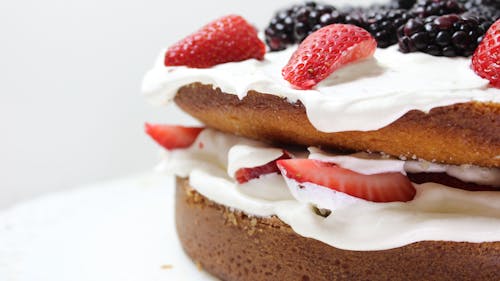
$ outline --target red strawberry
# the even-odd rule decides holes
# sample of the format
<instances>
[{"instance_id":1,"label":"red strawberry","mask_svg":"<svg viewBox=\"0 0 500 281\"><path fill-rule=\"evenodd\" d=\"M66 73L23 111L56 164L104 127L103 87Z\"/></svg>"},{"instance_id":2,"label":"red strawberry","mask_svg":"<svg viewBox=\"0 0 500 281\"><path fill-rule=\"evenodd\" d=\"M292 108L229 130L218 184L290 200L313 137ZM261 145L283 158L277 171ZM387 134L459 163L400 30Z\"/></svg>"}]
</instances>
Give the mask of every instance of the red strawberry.
<instances>
[{"instance_id":1,"label":"red strawberry","mask_svg":"<svg viewBox=\"0 0 500 281\"><path fill-rule=\"evenodd\" d=\"M497 20L488 30L485 35L483 39L476 50L472 58L472 67L477 74L482 77L489 80L491 85L495 87L500 88L500 20Z\"/></svg>"},{"instance_id":2,"label":"red strawberry","mask_svg":"<svg viewBox=\"0 0 500 281\"><path fill-rule=\"evenodd\" d=\"M274 173L281 173L276 163L278 160L285 159L290 159L291 157L288 152L284 150L282 156L268 163L261 166L250 168L241 168L236 171L235 176L236 180L241 184L249 181L253 179L258 178L262 175Z\"/></svg>"},{"instance_id":3,"label":"red strawberry","mask_svg":"<svg viewBox=\"0 0 500 281\"><path fill-rule=\"evenodd\" d=\"M187 127L167 125L151 124L145 123L145 132L159 144L168 150L183 148L187 148L193 144L200 133L204 128L192 127Z\"/></svg>"},{"instance_id":4,"label":"red strawberry","mask_svg":"<svg viewBox=\"0 0 500 281\"><path fill-rule=\"evenodd\" d=\"M364 175L341 167L332 163L328 163L309 159L292 159L290 160L279 160L277 164L284 176L295 180L300 183L307 182L312 183L370 201L376 202L411 201L417 192L407 177L400 173L387 173L368 175Z\"/></svg>"},{"instance_id":5,"label":"red strawberry","mask_svg":"<svg viewBox=\"0 0 500 281\"><path fill-rule=\"evenodd\" d=\"M165 57L165 66L186 66L194 68L207 68L221 63L242 61L253 58L261 60L263 59L266 49L265 45L258 37L256 29L240 16L234 15L229 15L216 20L208 24L198 31L192 34L170 47L167 51Z\"/></svg>"},{"instance_id":6,"label":"red strawberry","mask_svg":"<svg viewBox=\"0 0 500 281\"><path fill-rule=\"evenodd\" d=\"M342 66L371 56L374 54L377 45L376 41L369 32L357 26L345 24L333 24L324 27L309 35L300 45L282 71L282 76L294 86L300 89L310 89Z\"/></svg>"}]
</instances>

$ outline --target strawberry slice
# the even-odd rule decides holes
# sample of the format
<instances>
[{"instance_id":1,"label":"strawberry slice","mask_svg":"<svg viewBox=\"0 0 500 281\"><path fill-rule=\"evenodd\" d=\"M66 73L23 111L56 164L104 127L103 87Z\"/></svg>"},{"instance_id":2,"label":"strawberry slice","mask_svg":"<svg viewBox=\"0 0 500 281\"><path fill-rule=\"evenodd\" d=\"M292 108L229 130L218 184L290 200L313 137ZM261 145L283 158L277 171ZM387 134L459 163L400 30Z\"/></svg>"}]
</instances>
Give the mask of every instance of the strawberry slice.
<instances>
[{"instance_id":1,"label":"strawberry slice","mask_svg":"<svg viewBox=\"0 0 500 281\"><path fill-rule=\"evenodd\" d=\"M484 78L489 80L491 85L495 87L500 88L500 20L497 20L488 30L480 44L476 50L472 58L472 67L475 72L480 76Z\"/></svg>"},{"instance_id":2,"label":"strawberry slice","mask_svg":"<svg viewBox=\"0 0 500 281\"><path fill-rule=\"evenodd\" d=\"M163 147L169 150L184 148L191 146L195 141L198 136L204 128L194 127L188 127L167 125L153 124L145 123L145 129L146 133L154 140Z\"/></svg>"},{"instance_id":3,"label":"strawberry slice","mask_svg":"<svg viewBox=\"0 0 500 281\"><path fill-rule=\"evenodd\" d=\"M194 68L207 68L218 64L241 61L253 58L262 60L266 51L265 45L258 37L257 30L243 18L237 15L229 15L216 20L208 24L198 31L192 34L170 47L167 51L165 57L165 66L186 66Z\"/></svg>"},{"instance_id":4,"label":"strawberry slice","mask_svg":"<svg viewBox=\"0 0 500 281\"><path fill-rule=\"evenodd\" d=\"M249 168L242 168L238 169L235 173L235 177L238 183L242 184L251 180L259 177L266 174L276 173L280 174L280 170L276 163L279 160L286 159L290 159L291 155L287 151L283 150L283 155L278 158L261 166Z\"/></svg>"},{"instance_id":5,"label":"strawberry slice","mask_svg":"<svg viewBox=\"0 0 500 281\"><path fill-rule=\"evenodd\" d=\"M377 42L368 31L356 26L347 24L333 24L324 27L309 35L299 46L287 64L282 70L283 77L293 85L299 89L310 89L342 66L356 61L370 57L374 54L377 46Z\"/></svg>"},{"instance_id":6,"label":"strawberry slice","mask_svg":"<svg viewBox=\"0 0 500 281\"><path fill-rule=\"evenodd\" d=\"M399 201L406 202L412 200L417 192L407 177L400 173L385 173L369 175L360 174L331 163L308 159L277 160L277 166L285 177L292 179L300 183L311 183L332 189L336 191L345 193L352 196L374 202L390 202Z\"/></svg>"}]
</instances>

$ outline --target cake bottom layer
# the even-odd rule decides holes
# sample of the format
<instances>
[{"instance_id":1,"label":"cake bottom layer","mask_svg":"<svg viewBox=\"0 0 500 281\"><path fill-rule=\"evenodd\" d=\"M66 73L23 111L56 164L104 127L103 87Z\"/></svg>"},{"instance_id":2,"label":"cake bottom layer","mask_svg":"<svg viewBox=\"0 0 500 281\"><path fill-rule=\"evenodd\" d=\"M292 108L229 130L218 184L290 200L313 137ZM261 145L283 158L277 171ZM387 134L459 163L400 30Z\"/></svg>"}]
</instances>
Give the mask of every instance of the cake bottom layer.
<instances>
[{"instance_id":1,"label":"cake bottom layer","mask_svg":"<svg viewBox=\"0 0 500 281\"><path fill-rule=\"evenodd\" d=\"M276 217L262 218L249 216L239 211L235 211L207 199L190 187L188 180L177 178L176 196L176 222L178 235L184 249L189 256L206 271L226 281L267 280L427 280L497 280L500 276L500 243L468 243L433 241L420 242L394 249L379 251L351 251L334 248L319 241L298 235L291 228Z\"/></svg>"}]
</instances>

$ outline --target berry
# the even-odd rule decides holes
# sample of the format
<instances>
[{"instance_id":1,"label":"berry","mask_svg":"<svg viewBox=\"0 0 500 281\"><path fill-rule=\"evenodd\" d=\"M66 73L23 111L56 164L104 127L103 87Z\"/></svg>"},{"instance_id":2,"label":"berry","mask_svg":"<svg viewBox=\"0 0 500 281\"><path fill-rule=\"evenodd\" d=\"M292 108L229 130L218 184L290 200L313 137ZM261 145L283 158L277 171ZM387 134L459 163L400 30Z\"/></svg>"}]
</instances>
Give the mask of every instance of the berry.
<instances>
[{"instance_id":1,"label":"berry","mask_svg":"<svg viewBox=\"0 0 500 281\"><path fill-rule=\"evenodd\" d=\"M364 18L363 27L372 34L377 41L378 47L385 48L397 43L398 42L396 33L398 28L407 22L411 17L410 13L404 10L400 9L379 9L371 11L365 13Z\"/></svg>"},{"instance_id":2,"label":"berry","mask_svg":"<svg viewBox=\"0 0 500 281\"><path fill-rule=\"evenodd\" d=\"M496 9L490 6L478 5L480 6L473 6L467 9L467 12L463 13L462 15L466 17L473 17L477 19L480 23L482 27L486 30L497 20L500 19L500 9Z\"/></svg>"},{"instance_id":3,"label":"berry","mask_svg":"<svg viewBox=\"0 0 500 281\"><path fill-rule=\"evenodd\" d=\"M224 63L241 61L253 58L262 60L265 53L265 45L258 37L256 29L240 16L234 15L229 15L216 20L208 24L198 31L192 34L170 47L167 51L165 57L165 66L180 66L182 65L195 68L205 68Z\"/></svg>"},{"instance_id":4,"label":"berry","mask_svg":"<svg viewBox=\"0 0 500 281\"><path fill-rule=\"evenodd\" d=\"M329 5L318 4L314 2L307 2L304 6L298 8L295 13L295 19L294 34L297 42L301 42L309 35L320 28L330 24L343 22L344 15L339 12L333 6Z\"/></svg>"},{"instance_id":5,"label":"berry","mask_svg":"<svg viewBox=\"0 0 500 281\"><path fill-rule=\"evenodd\" d=\"M276 51L285 49L288 46L303 41L309 34L318 29L329 24L344 22L344 15L332 6L320 4L310 1L300 5L294 5L287 9L282 10L276 13L269 25L265 30L265 39L271 51Z\"/></svg>"},{"instance_id":6,"label":"berry","mask_svg":"<svg viewBox=\"0 0 500 281\"><path fill-rule=\"evenodd\" d=\"M374 38L365 30L359 27L353 25L339 24L333 24L322 28L307 37L299 46L287 64L282 70L282 74L284 78L297 88L302 89L310 89L343 65L363 59L372 56L375 51L377 44Z\"/></svg>"},{"instance_id":7,"label":"berry","mask_svg":"<svg viewBox=\"0 0 500 281\"><path fill-rule=\"evenodd\" d=\"M471 56L485 33L485 30L480 21L473 17L461 16L454 14L449 15L428 17L424 19L418 18L411 19L404 25L398 29L398 42L400 50L404 53L420 51L426 53L436 56L446 56L450 57L461 56Z\"/></svg>"},{"instance_id":8,"label":"berry","mask_svg":"<svg viewBox=\"0 0 500 281\"><path fill-rule=\"evenodd\" d=\"M495 87L500 88L500 20L497 20L488 30L482 41L476 50L472 58L472 67L477 74L482 77L489 80L491 85Z\"/></svg>"},{"instance_id":9,"label":"berry","mask_svg":"<svg viewBox=\"0 0 500 281\"><path fill-rule=\"evenodd\" d=\"M279 160L277 164L283 175L300 183L308 182L338 191L359 198L375 202L390 202L399 201L406 202L412 200L417 192L407 177L402 174L397 172L368 175L361 174L341 167L335 164L308 159L292 159L290 160Z\"/></svg>"},{"instance_id":10,"label":"berry","mask_svg":"<svg viewBox=\"0 0 500 281\"><path fill-rule=\"evenodd\" d=\"M280 174L281 173L276 163L279 160L286 159L290 159L291 157L289 153L283 150L283 155L275 160L261 166L249 168L241 168L236 171L235 177L238 183L242 184L256 178L258 178L263 175L269 174L276 173Z\"/></svg>"},{"instance_id":11,"label":"berry","mask_svg":"<svg viewBox=\"0 0 500 281\"><path fill-rule=\"evenodd\" d=\"M416 0L391 0L389 3L389 7L395 9L403 9L407 10L409 9L415 4Z\"/></svg>"},{"instance_id":12,"label":"berry","mask_svg":"<svg viewBox=\"0 0 500 281\"><path fill-rule=\"evenodd\" d=\"M496 0L460 0L460 2L462 2L464 6L467 10L472 8L475 7L480 7L480 6L492 9L500 10L500 1Z\"/></svg>"},{"instance_id":13,"label":"berry","mask_svg":"<svg viewBox=\"0 0 500 281\"><path fill-rule=\"evenodd\" d=\"M348 6L340 10L330 5L317 3L310 1L302 5L294 5L289 8L276 13L265 31L266 42L272 51L284 50L287 46L302 42L308 36L315 31L325 26L337 23L352 24L366 29L374 36L378 43L378 47L384 48L397 43L396 31L398 27L405 23L413 15L404 9L397 9L400 5L407 6L414 3L414 0L395 0L388 5L373 5L368 8L363 8Z\"/></svg>"},{"instance_id":14,"label":"berry","mask_svg":"<svg viewBox=\"0 0 500 281\"><path fill-rule=\"evenodd\" d=\"M465 10L464 6L456 0L418 0L412 8L411 12L415 15L422 18L435 15L437 16L451 14L458 14L464 12Z\"/></svg>"},{"instance_id":15,"label":"berry","mask_svg":"<svg viewBox=\"0 0 500 281\"><path fill-rule=\"evenodd\" d=\"M285 49L288 46L297 42L294 35L294 27L295 25L293 17L294 11L295 6L290 9L283 10L278 12L272 19L269 25L265 30L265 40L271 51L276 51Z\"/></svg>"},{"instance_id":16,"label":"berry","mask_svg":"<svg viewBox=\"0 0 500 281\"><path fill-rule=\"evenodd\" d=\"M187 127L167 125L153 124L145 123L145 129L146 133L154 140L163 147L169 150L184 148L190 147L195 141L198 136L204 128L192 127Z\"/></svg>"},{"instance_id":17,"label":"berry","mask_svg":"<svg viewBox=\"0 0 500 281\"><path fill-rule=\"evenodd\" d=\"M495 188L495 186L483 185L469 182L465 182L458 179L445 173L435 172L428 173L408 173L407 175L411 182L418 184L429 183L436 183L450 187L471 191L500 191L500 184L499 182Z\"/></svg>"}]
</instances>

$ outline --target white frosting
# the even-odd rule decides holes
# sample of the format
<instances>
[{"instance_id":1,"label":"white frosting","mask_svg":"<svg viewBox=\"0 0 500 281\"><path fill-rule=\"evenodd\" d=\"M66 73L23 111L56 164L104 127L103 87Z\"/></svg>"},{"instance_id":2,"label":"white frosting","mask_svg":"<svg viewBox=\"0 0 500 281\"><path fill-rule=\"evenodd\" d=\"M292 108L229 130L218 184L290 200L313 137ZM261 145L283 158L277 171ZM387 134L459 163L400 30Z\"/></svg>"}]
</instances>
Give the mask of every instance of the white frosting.
<instances>
[{"instance_id":1,"label":"white frosting","mask_svg":"<svg viewBox=\"0 0 500 281\"><path fill-rule=\"evenodd\" d=\"M173 98L181 86L196 82L214 85L224 92L237 95L241 99L251 90L286 97L291 103L299 100L304 104L309 119L316 129L325 132L332 132L358 130L363 131L379 129L391 123L412 109L422 110L426 112L435 107L470 101L485 101L500 102L500 89L488 88L488 81L477 76L470 67L470 58L454 58L436 57L421 53L401 54L395 46L385 49L377 49L373 58L348 65L335 72L322 82L313 90L295 90L281 77L281 69L288 61L295 48L290 48L281 52L267 53L264 61L250 60L241 62L221 64L207 69L196 69L184 67L164 67L162 52L156 64L146 75L143 81L142 90L151 102L158 104L165 104Z\"/></svg>"},{"instance_id":2,"label":"white frosting","mask_svg":"<svg viewBox=\"0 0 500 281\"><path fill-rule=\"evenodd\" d=\"M309 158L326 162L336 163L344 168L355 171L359 173L367 175L391 172L400 172L406 175L404 167L405 161L386 157L385 158L379 154L370 154L365 152L361 152L351 155L335 155L326 153L316 148L313 147L309 148L310 153Z\"/></svg>"},{"instance_id":3,"label":"white frosting","mask_svg":"<svg viewBox=\"0 0 500 281\"><path fill-rule=\"evenodd\" d=\"M246 165L236 157L234 164L226 155L237 145L238 155L245 155L251 151L256 155L265 155L272 148L260 143L206 129L202 132L193 146L187 149L170 152L162 167L171 173L181 176L189 176L191 186L204 196L216 202L245 212L252 215L265 217L275 215L288 224L300 235L318 240L338 248L353 250L379 250L397 247L424 240L466 241L475 242L500 241L500 192L471 192L430 183L415 186L417 193L415 199L409 202L375 203L359 199L312 184L300 184L305 188L300 188L297 183L276 174L265 175L239 186L227 173L229 165L233 171ZM325 218L316 214L312 206L334 210L329 216ZM248 162L257 166L269 162L267 155L260 160L254 159ZM318 150L311 149L315 159L331 157ZM342 163L354 167L345 157ZM352 157L352 163L359 162L358 158ZM200 143L204 144L200 150Z\"/></svg>"},{"instance_id":4,"label":"white frosting","mask_svg":"<svg viewBox=\"0 0 500 281\"><path fill-rule=\"evenodd\" d=\"M253 179L243 184L238 184L237 188L239 192L247 195L254 198L258 198L266 200L279 201L291 200L294 198L290 192L289 189L282 176L276 173L271 174L263 175L257 179Z\"/></svg>"},{"instance_id":5,"label":"white frosting","mask_svg":"<svg viewBox=\"0 0 500 281\"><path fill-rule=\"evenodd\" d=\"M367 175L382 173L399 172L405 175L408 173L445 173L464 182L469 182L483 185L500 186L500 169L496 168L487 168L470 165L462 165L458 166L433 163L426 161L417 161L413 160L407 161L391 158L387 155L376 154L372 153L361 152L350 155L337 155L324 152L317 148L312 147L308 148L311 153L308 158L328 162L335 163L345 168Z\"/></svg>"},{"instance_id":6,"label":"white frosting","mask_svg":"<svg viewBox=\"0 0 500 281\"><path fill-rule=\"evenodd\" d=\"M229 151L229 157L228 170L228 175L233 176L237 170L244 167L247 168L251 168L261 166L266 164L282 156L284 150L275 148L265 148L257 147L246 145L234 145Z\"/></svg>"},{"instance_id":7,"label":"white frosting","mask_svg":"<svg viewBox=\"0 0 500 281\"><path fill-rule=\"evenodd\" d=\"M300 183L285 176L283 177L291 193L298 202L306 204L312 204L318 208L332 211L336 211L339 209L349 207L352 205L366 200L362 199L318 185L317 184L306 182Z\"/></svg>"}]
</instances>

